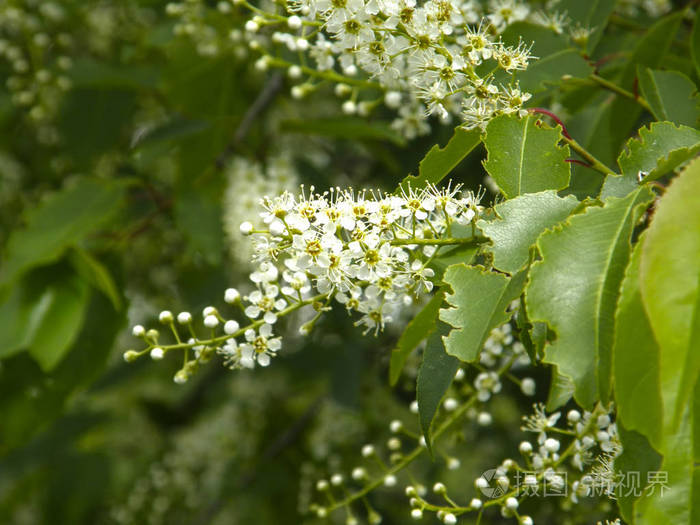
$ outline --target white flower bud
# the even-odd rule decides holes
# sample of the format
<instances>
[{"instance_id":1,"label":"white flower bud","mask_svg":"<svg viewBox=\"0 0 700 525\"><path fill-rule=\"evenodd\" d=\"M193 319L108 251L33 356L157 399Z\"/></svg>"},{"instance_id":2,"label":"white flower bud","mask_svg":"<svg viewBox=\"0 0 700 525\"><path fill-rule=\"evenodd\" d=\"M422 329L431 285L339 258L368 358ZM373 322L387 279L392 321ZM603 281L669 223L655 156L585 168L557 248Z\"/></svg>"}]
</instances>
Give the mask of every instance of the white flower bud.
<instances>
[{"instance_id":1,"label":"white flower bud","mask_svg":"<svg viewBox=\"0 0 700 525\"><path fill-rule=\"evenodd\" d=\"M507 497L505 504L506 508L512 511L517 509L519 505L519 503L517 499L513 497L509 497L508 499Z\"/></svg>"},{"instance_id":2,"label":"white flower bud","mask_svg":"<svg viewBox=\"0 0 700 525\"><path fill-rule=\"evenodd\" d=\"M365 469L361 467L357 467L352 471L351 476L352 478L357 481L361 481L367 477L367 473Z\"/></svg>"},{"instance_id":3,"label":"white flower bud","mask_svg":"<svg viewBox=\"0 0 700 525\"><path fill-rule=\"evenodd\" d=\"M401 448L401 440L395 437L391 437L387 442L387 445L388 449L393 451L400 450Z\"/></svg>"},{"instance_id":4,"label":"white flower bud","mask_svg":"<svg viewBox=\"0 0 700 525\"><path fill-rule=\"evenodd\" d=\"M251 222L247 221L246 221L242 223L241 224L239 228L241 233L246 236L251 234L253 230L253 226Z\"/></svg>"},{"instance_id":5,"label":"white flower bud","mask_svg":"<svg viewBox=\"0 0 700 525\"><path fill-rule=\"evenodd\" d=\"M296 15L291 15L287 20L287 24L290 29L296 30L301 28L302 26L302 21L300 17Z\"/></svg>"},{"instance_id":6,"label":"white flower bud","mask_svg":"<svg viewBox=\"0 0 700 525\"><path fill-rule=\"evenodd\" d=\"M450 513L446 513L443 518L443 522L447 525L453 525L457 523L457 519L454 514Z\"/></svg>"},{"instance_id":7,"label":"white flower bud","mask_svg":"<svg viewBox=\"0 0 700 525\"><path fill-rule=\"evenodd\" d=\"M316 484L316 489L319 491L324 491L328 489L329 487L329 485L327 481L325 480L319 480Z\"/></svg>"},{"instance_id":8,"label":"white flower bud","mask_svg":"<svg viewBox=\"0 0 700 525\"><path fill-rule=\"evenodd\" d=\"M610 425L611 421L609 415L605 414L604 415L598 416L598 417L596 422L598 427L602 429L606 428Z\"/></svg>"},{"instance_id":9,"label":"white flower bud","mask_svg":"<svg viewBox=\"0 0 700 525\"><path fill-rule=\"evenodd\" d=\"M347 84L343 83L339 83L335 85L334 90L335 95L339 97L339 98L343 98L349 96L352 92L352 88Z\"/></svg>"},{"instance_id":10,"label":"white flower bud","mask_svg":"<svg viewBox=\"0 0 700 525\"><path fill-rule=\"evenodd\" d=\"M477 489L484 489L488 487L489 485L488 481L484 478L480 477L475 480L475 485Z\"/></svg>"},{"instance_id":11,"label":"white flower bud","mask_svg":"<svg viewBox=\"0 0 700 525\"><path fill-rule=\"evenodd\" d=\"M527 516L521 516L520 520L520 524L523 525L534 525L534 523L531 517Z\"/></svg>"},{"instance_id":12,"label":"white flower bud","mask_svg":"<svg viewBox=\"0 0 700 525\"><path fill-rule=\"evenodd\" d=\"M421 509L415 508L411 510L411 517L416 520L418 520L422 519L423 515L423 513Z\"/></svg>"},{"instance_id":13,"label":"white flower bud","mask_svg":"<svg viewBox=\"0 0 700 525\"><path fill-rule=\"evenodd\" d=\"M343 72L345 76L347 76L351 77L356 75L358 71L357 67L353 64L343 68Z\"/></svg>"},{"instance_id":14,"label":"white flower bud","mask_svg":"<svg viewBox=\"0 0 700 525\"><path fill-rule=\"evenodd\" d=\"M270 224L269 228L272 235L279 236L283 235L286 231L286 227L283 222L279 220L275 220Z\"/></svg>"},{"instance_id":15,"label":"white flower bud","mask_svg":"<svg viewBox=\"0 0 700 525\"><path fill-rule=\"evenodd\" d=\"M133 350L129 350L125 352L124 351L123 358L125 362L129 363L135 361L139 356L138 352L137 352Z\"/></svg>"},{"instance_id":16,"label":"white flower bud","mask_svg":"<svg viewBox=\"0 0 700 525\"><path fill-rule=\"evenodd\" d=\"M238 322L234 320L228 320L224 325L224 331L227 335L231 335L238 331L240 328L240 326Z\"/></svg>"},{"instance_id":17,"label":"white flower bud","mask_svg":"<svg viewBox=\"0 0 700 525\"><path fill-rule=\"evenodd\" d=\"M544 445L545 450L546 450L551 453L556 452L559 450L560 446L560 442L556 439L552 438L549 438L545 440Z\"/></svg>"},{"instance_id":18,"label":"white flower bud","mask_svg":"<svg viewBox=\"0 0 700 525\"><path fill-rule=\"evenodd\" d=\"M330 480L332 485L335 486L341 486L344 480L342 475L340 474L333 474Z\"/></svg>"},{"instance_id":19,"label":"white flower bud","mask_svg":"<svg viewBox=\"0 0 700 525\"><path fill-rule=\"evenodd\" d=\"M372 456L375 452L373 445L369 444L363 446L361 452L362 456L366 458Z\"/></svg>"},{"instance_id":20,"label":"white flower bud","mask_svg":"<svg viewBox=\"0 0 700 525\"><path fill-rule=\"evenodd\" d=\"M347 115L352 115L356 113L357 111L357 105L351 100L346 100L342 105L342 111Z\"/></svg>"},{"instance_id":21,"label":"white flower bud","mask_svg":"<svg viewBox=\"0 0 700 525\"><path fill-rule=\"evenodd\" d=\"M215 315L217 311L215 307L211 306L208 306L204 308L202 313L203 317L206 317L211 315Z\"/></svg>"},{"instance_id":22,"label":"white flower bud","mask_svg":"<svg viewBox=\"0 0 700 525\"><path fill-rule=\"evenodd\" d=\"M410 486L406 486L405 491L405 495L409 497L413 497L417 494L416 490L413 486L409 485Z\"/></svg>"},{"instance_id":23,"label":"white flower bud","mask_svg":"<svg viewBox=\"0 0 700 525\"><path fill-rule=\"evenodd\" d=\"M178 323L184 325L190 323L192 320L192 315L188 312L180 312L177 317Z\"/></svg>"},{"instance_id":24,"label":"white flower bud","mask_svg":"<svg viewBox=\"0 0 700 525\"><path fill-rule=\"evenodd\" d=\"M531 443L527 441L524 441L520 443L519 448L520 453L526 455L532 453L533 448Z\"/></svg>"},{"instance_id":25,"label":"white flower bud","mask_svg":"<svg viewBox=\"0 0 700 525\"><path fill-rule=\"evenodd\" d=\"M267 71L269 67L269 58L266 56L262 56L255 62L254 66L258 71L263 72Z\"/></svg>"},{"instance_id":26,"label":"white flower bud","mask_svg":"<svg viewBox=\"0 0 700 525\"><path fill-rule=\"evenodd\" d=\"M238 290L234 288L229 288L225 290L224 299L224 301L228 304L235 304L240 298L240 294Z\"/></svg>"},{"instance_id":27,"label":"white flower bud","mask_svg":"<svg viewBox=\"0 0 700 525\"><path fill-rule=\"evenodd\" d=\"M173 380L176 384L183 384L187 382L188 378L187 374L184 370L180 370L174 375Z\"/></svg>"},{"instance_id":28,"label":"white flower bud","mask_svg":"<svg viewBox=\"0 0 700 525\"><path fill-rule=\"evenodd\" d=\"M527 396L531 396L535 395L536 389L536 384L533 378L526 377L522 379L521 384L521 391Z\"/></svg>"},{"instance_id":29,"label":"white flower bud","mask_svg":"<svg viewBox=\"0 0 700 525\"><path fill-rule=\"evenodd\" d=\"M152 349L150 353L150 357L154 360L159 360L163 359L164 355L164 351L161 347L156 347Z\"/></svg>"},{"instance_id":30,"label":"white flower bud","mask_svg":"<svg viewBox=\"0 0 700 525\"><path fill-rule=\"evenodd\" d=\"M438 482L434 484L433 488L433 492L437 494L444 494L446 491L446 487L443 483L439 482Z\"/></svg>"},{"instance_id":31,"label":"white flower bud","mask_svg":"<svg viewBox=\"0 0 700 525\"><path fill-rule=\"evenodd\" d=\"M146 334L145 328L141 325L136 325L132 328L132 332L133 336L138 337L142 337Z\"/></svg>"},{"instance_id":32,"label":"white flower bud","mask_svg":"<svg viewBox=\"0 0 700 525\"><path fill-rule=\"evenodd\" d=\"M383 481L385 487L394 487L396 484L397 480L395 476L393 475L386 475Z\"/></svg>"},{"instance_id":33,"label":"white flower bud","mask_svg":"<svg viewBox=\"0 0 700 525\"><path fill-rule=\"evenodd\" d=\"M469 506L473 509L479 509L481 508L483 504L481 500L477 498L473 498L470 502Z\"/></svg>"},{"instance_id":34,"label":"white flower bud","mask_svg":"<svg viewBox=\"0 0 700 525\"><path fill-rule=\"evenodd\" d=\"M390 424L390 431L393 433L397 433L401 431L403 427L403 423L399 420L392 420Z\"/></svg>"},{"instance_id":35,"label":"white flower bud","mask_svg":"<svg viewBox=\"0 0 700 525\"><path fill-rule=\"evenodd\" d=\"M159 321L163 324L167 324L172 322L173 320L173 314L169 311L165 310L159 313Z\"/></svg>"},{"instance_id":36,"label":"white flower bud","mask_svg":"<svg viewBox=\"0 0 700 525\"><path fill-rule=\"evenodd\" d=\"M482 426L489 426L492 422L492 417L490 413L486 412L482 412L478 414L477 419L477 423Z\"/></svg>"},{"instance_id":37,"label":"white flower bud","mask_svg":"<svg viewBox=\"0 0 700 525\"><path fill-rule=\"evenodd\" d=\"M570 410L567 415L567 420L572 423L576 423L577 422L581 419L581 415L579 411L575 410Z\"/></svg>"},{"instance_id":38,"label":"white flower bud","mask_svg":"<svg viewBox=\"0 0 700 525\"><path fill-rule=\"evenodd\" d=\"M448 470L457 470L461 465L461 461L457 458L451 457L447 459L447 466Z\"/></svg>"},{"instance_id":39,"label":"white flower bud","mask_svg":"<svg viewBox=\"0 0 700 525\"><path fill-rule=\"evenodd\" d=\"M291 65L293 66L290 66L287 72L288 76L293 79L298 79L302 77L303 72L300 66L296 65Z\"/></svg>"},{"instance_id":40,"label":"white flower bud","mask_svg":"<svg viewBox=\"0 0 700 525\"><path fill-rule=\"evenodd\" d=\"M296 45L296 46L299 51L304 51L308 50L309 46L309 41L304 38L299 38L295 41Z\"/></svg>"},{"instance_id":41,"label":"white flower bud","mask_svg":"<svg viewBox=\"0 0 700 525\"><path fill-rule=\"evenodd\" d=\"M417 414L419 409L418 408L418 402L416 401L412 401L409 407L409 410L413 413Z\"/></svg>"},{"instance_id":42,"label":"white flower bud","mask_svg":"<svg viewBox=\"0 0 700 525\"><path fill-rule=\"evenodd\" d=\"M459 368L455 374L454 379L455 381L459 381L463 380L465 376L465 372L464 369L460 368Z\"/></svg>"},{"instance_id":43,"label":"white flower bud","mask_svg":"<svg viewBox=\"0 0 700 525\"><path fill-rule=\"evenodd\" d=\"M214 328L219 325L219 321L217 317L213 315L209 315L204 318L204 325L208 328Z\"/></svg>"},{"instance_id":44,"label":"white flower bud","mask_svg":"<svg viewBox=\"0 0 700 525\"><path fill-rule=\"evenodd\" d=\"M259 29L259 25L253 20L248 20L244 26L246 31L253 33L257 32Z\"/></svg>"},{"instance_id":45,"label":"white flower bud","mask_svg":"<svg viewBox=\"0 0 700 525\"><path fill-rule=\"evenodd\" d=\"M300 99L304 97L306 93L305 89L301 86L293 86L290 91L291 96L295 99Z\"/></svg>"},{"instance_id":46,"label":"white flower bud","mask_svg":"<svg viewBox=\"0 0 700 525\"><path fill-rule=\"evenodd\" d=\"M389 91L385 94L384 101L386 106L392 109L397 109L401 104L401 93L394 91Z\"/></svg>"},{"instance_id":47,"label":"white flower bud","mask_svg":"<svg viewBox=\"0 0 700 525\"><path fill-rule=\"evenodd\" d=\"M444 406L445 410L449 412L454 411L458 406L458 401L453 398L447 398L444 402L443 406Z\"/></svg>"}]
</instances>

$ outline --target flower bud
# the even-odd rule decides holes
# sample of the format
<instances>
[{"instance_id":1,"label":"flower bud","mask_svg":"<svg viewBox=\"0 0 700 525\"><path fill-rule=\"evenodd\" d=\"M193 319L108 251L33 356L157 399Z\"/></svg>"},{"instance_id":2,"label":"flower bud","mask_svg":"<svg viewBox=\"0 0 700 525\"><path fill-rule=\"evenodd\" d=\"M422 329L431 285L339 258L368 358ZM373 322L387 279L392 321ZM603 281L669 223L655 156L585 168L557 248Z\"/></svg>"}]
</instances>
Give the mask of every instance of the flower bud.
<instances>
[{"instance_id":1,"label":"flower bud","mask_svg":"<svg viewBox=\"0 0 700 525\"><path fill-rule=\"evenodd\" d=\"M180 312L177 317L178 323L183 325L188 324L192 321L192 315L188 312Z\"/></svg>"},{"instance_id":2,"label":"flower bud","mask_svg":"<svg viewBox=\"0 0 700 525\"><path fill-rule=\"evenodd\" d=\"M123 359L128 363L135 361L139 357L139 353L133 350L127 350L123 355Z\"/></svg>"},{"instance_id":3,"label":"flower bud","mask_svg":"<svg viewBox=\"0 0 700 525\"><path fill-rule=\"evenodd\" d=\"M172 322L173 322L173 314L169 311L165 310L159 313L159 322L163 324L168 324Z\"/></svg>"},{"instance_id":4,"label":"flower bud","mask_svg":"<svg viewBox=\"0 0 700 525\"><path fill-rule=\"evenodd\" d=\"M156 347L152 349L150 353L150 357L154 360L159 360L163 359L164 355L164 351L161 347Z\"/></svg>"}]
</instances>

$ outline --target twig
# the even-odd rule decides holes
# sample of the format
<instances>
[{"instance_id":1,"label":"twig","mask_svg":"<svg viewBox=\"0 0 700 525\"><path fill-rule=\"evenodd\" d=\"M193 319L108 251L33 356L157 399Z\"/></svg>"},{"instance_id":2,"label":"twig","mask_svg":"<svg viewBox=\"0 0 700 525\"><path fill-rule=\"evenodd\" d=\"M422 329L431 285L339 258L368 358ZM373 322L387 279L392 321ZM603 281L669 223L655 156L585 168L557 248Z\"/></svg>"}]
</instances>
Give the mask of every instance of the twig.
<instances>
[{"instance_id":1,"label":"twig","mask_svg":"<svg viewBox=\"0 0 700 525\"><path fill-rule=\"evenodd\" d=\"M223 168L227 159L235 150L239 144L243 141L250 131L255 121L266 109L282 88L283 82L283 73L277 73L271 76L269 80L253 103L245 114L238 127L231 142L227 145L225 149L217 159L216 164L219 169Z\"/></svg>"}]
</instances>

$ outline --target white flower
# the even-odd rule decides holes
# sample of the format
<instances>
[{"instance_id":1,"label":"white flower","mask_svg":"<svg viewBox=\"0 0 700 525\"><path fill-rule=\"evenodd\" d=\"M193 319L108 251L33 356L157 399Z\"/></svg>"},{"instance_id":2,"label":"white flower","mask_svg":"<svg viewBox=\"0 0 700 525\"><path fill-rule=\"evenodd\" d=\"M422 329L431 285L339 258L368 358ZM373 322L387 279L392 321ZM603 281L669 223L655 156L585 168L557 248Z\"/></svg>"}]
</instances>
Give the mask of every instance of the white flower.
<instances>
[{"instance_id":1,"label":"white flower","mask_svg":"<svg viewBox=\"0 0 700 525\"><path fill-rule=\"evenodd\" d=\"M273 324L278 320L275 311L281 311L287 306L287 302L283 299L277 299L280 290L277 285L267 284L262 291L258 290L253 291L249 296L245 297L245 300L252 303L244 309L245 315L252 319L256 319L262 312L265 323Z\"/></svg>"},{"instance_id":2,"label":"white flower","mask_svg":"<svg viewBox=\"0 0 700 525\"><path fill-rule=\"evenodd\" d=\"M256 361L261 366L265 367L269 365L271 359L281 347L281 337L272 337L272 326L266 323L259 328L257 334L254 329L250 329L245 332L245 338L246 342L240 345L241 355L241 362L243 366L252 367L250 364Z\"/></svg>"}]
</instances>

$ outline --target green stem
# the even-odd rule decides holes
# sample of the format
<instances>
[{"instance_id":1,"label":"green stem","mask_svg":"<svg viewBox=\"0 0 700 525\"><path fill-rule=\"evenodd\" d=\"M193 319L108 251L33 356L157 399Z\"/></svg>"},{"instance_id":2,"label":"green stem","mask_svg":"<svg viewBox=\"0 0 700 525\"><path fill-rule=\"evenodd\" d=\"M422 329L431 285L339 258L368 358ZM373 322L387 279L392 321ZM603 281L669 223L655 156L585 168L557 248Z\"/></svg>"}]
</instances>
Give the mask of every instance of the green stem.
<instances>
[{"instance_id":1,"label":"green stem","mask_svg":"<svg viewBox=\"0 0 700 525\"><path fill-rule=\"evenodd\" d=\"M391 245L395 246L416 245L444 246L455 245L477 245L482 244L488 241L488 238L484 237L480 237L461 238L429 239L418 239L414 238L410 239L395 239L391 241Z\"/></svg>"},{"instance_id":2,"label":"green stem","mask_svg":"<svg viewBox=\"0 0 700 525\"><path fill-rule=\"evenodd\" d=\"M592 74L589 78L605 89L636 102L646 110L651 113L651 108L645 98L640 95L635 94L600 76L596 74Z\"/></svg>"},{"instance_id":3,"label":"green stem","mask_svg":"<svg viewBox=\"0 0 700 525\"><path fill-rule=\"evenodd\" d=\"M377 83L349 77L340 74L330 70L326 71L320 71L306 66L293 63L280 58L274 58L270 57L268 64L273 67L286 68L296 65L301 68L302 72L309 76L318 78L338 83L343 83L369 89L374 89L383 91L384 89L381 85Z\"/></svg>"},{"instance_id":4,"label":"green stem","mask_svg":"<svg viewBox=\"0 0 700 525\"><path fill-rule=\"evenodd\" d=\"M571 138L563 137L563 140L577 153L590 164L593 169L605 175L618 175L618 174L601 162L576 141L575 139Z\"/></svg>"}]
</instances>

